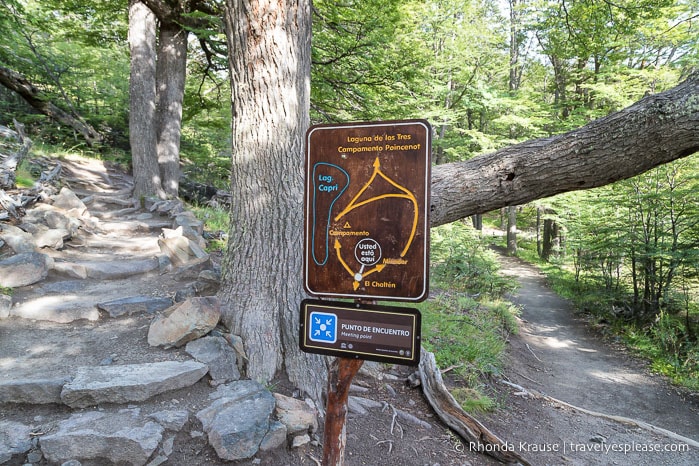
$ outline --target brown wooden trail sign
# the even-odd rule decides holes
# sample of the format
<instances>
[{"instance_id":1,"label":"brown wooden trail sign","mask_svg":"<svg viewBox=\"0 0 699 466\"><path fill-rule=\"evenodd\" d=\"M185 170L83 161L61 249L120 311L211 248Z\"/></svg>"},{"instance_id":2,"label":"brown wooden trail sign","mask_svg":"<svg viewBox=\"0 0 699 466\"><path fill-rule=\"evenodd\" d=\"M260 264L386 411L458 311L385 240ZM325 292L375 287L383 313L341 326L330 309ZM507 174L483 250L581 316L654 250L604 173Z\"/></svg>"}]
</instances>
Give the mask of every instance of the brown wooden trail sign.
<instances>
[{"instance_id":1,"label":"brown wooden trail sign","mask_svg":"<svg viewBox=\"0 0 699 466\"><path fill-rule=\"evenodd\" d=\"M428 295L430 159L431 128L424 119L312 126L307 132L305 208L304 286L309 294L320 296L417 301L423 301Z\"/></svg>"},{"instance_id":2,"label":"brown wooden trail sign","mask_svg":"<svg viewBox=\"0 0 699 466\"><path fill-rule=\"evenodd\" d=\"M303 302L300 330L300 347L305 351L339 356L332 364L328 377L328 397L325 427L323 465L343 465L348 391L352 380L365 359L388 360L401 364L416 364L419 356L420 318L419 311L375 306L377 300L423 301L428 296L431 127L424 119L312 126L306 136L304 287L308 293L315 296L356 299L356 308L346 304L307 300Z\"/></svg>"}]
</instances>

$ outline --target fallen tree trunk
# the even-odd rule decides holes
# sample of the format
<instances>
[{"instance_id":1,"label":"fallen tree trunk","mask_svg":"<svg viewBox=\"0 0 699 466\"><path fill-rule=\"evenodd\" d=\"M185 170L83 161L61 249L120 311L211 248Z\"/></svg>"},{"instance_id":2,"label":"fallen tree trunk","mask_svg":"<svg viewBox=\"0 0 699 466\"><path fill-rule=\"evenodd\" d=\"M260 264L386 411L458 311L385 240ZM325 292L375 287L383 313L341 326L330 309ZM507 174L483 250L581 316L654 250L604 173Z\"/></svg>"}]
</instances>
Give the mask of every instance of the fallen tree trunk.
<instances>
[{"instance_id":1,"label":"fallen tree trunk","mask_svg":"<svg viewBox=\"0 0 699 466\"><path fill-rule=\"evenodd\" d=\"M423 391L428 401L441 420L449 427L460 435L473 450L486 453L500 461L509 464L515 464L530 465L527 461L473 417L464 412L445 386L433 353L422 349L419 367L420 377Z\"/></svg>"},{"instance_id":2,"label":"fallen tree trunk","mask_svg":"<svg viewBox=\"0 0 699 466\"><path fill-rule=\"evenodd\" d=\"M80 133L90 147L103 141L103 136L90 125L77 116L71 115L54 104L32 83L24 76L10 69L0 66L0 84L1 84L20 95L27 103L40 112L58 122L71 127Z\"/></svg>"},{"instance_id":3,"label":"fallen tree trunk","mask_svg":"<svg viewBox=\"0 0 699 466\"><path fill-rule=\"evenodd\" d=\"M431 225L435 226L509 206L526 204L531 201L570 191L589 189L632 177L665 163L699 152L699 71L679 85L667 91L649 96L627 108L594 121L579 129L548 138L528 141L464 161L434 166L432 172Z\"/></svg>"}]
</instances>

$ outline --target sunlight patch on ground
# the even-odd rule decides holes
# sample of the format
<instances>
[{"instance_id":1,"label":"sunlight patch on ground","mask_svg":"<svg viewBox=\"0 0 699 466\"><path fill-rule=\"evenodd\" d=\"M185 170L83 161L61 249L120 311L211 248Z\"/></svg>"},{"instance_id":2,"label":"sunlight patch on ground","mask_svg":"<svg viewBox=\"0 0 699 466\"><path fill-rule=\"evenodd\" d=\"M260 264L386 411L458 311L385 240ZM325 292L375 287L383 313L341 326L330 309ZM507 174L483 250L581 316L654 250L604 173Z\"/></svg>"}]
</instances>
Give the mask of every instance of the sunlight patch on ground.
<instances>
[{"instance_id":1,"label":"sunlight patch on ground","mask_svg":"<svg viewBox=\"0 0 699 466\"><path fill-rule=\"evenodd\" d=\"M545 339L545 343L548 347L556 349L567 348L575 346L575 343L570 340L561 340L557 338L550 337Z\"/></svg>"},{"instance_id":2,"label":"sunlight patch on ground","mask_svg":"<svg viewBox=\"0 0 699 466\"><path fill-rule=\"evenodd\" d=\"M647 383L642 374L635 374L627 373L621 374L617 372L613 372L596 370L590 370L589 373L590 376L601 380L612 381L617 384L620 384L632 386Z\"/></svg>"}]
</instances>

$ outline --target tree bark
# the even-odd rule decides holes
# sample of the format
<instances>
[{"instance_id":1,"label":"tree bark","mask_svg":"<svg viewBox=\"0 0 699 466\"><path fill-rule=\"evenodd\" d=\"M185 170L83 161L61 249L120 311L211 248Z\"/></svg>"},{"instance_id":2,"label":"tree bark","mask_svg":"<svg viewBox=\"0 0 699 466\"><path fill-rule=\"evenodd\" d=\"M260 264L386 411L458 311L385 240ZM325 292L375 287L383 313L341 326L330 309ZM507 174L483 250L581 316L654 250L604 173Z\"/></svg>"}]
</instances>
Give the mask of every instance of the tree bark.
<instances>
[{"instance_id":1,"label":"tree bark","mask_svg":"<svg viewBox=\"0 0 699 466\"><path fill-rule=\"evenodd\" d=\"M69 126L80 133L90 147L94 146L94 144L102 142L103 136L79 117L72 115L53 104L46 95L24 76L10 69L0 66L0 84L20 95L26 102L38 111L56 121Z\"/></svg>"},{"instance_id":2,"label":"tree bark","mask_svg":"<svg viewBox=\"0 0 699 466\"><path fill-rule=\"evenodd\" d=\"M157 150L162 186L166 194L174 197L178 196L180 173L180 148L182 113L185 85L186 72L187 32L176 23L165 23L161 21L157 53L157 69L156 73L157 93Z\"/></svg>"},{"instance_id":3,"label":"tree bark","mask_svg":"<svg viewBox=\"0 0 699 466\"><path fill-rule=\"evenodd\" d=\"M693 154L699 150L699 73L695 73L683 83L665 92L649 96L627 108L595 121L579 129L554 137L529 141L465 161L436 166L432 170L432 190L431 221L433 226L451 222L478 213L484 213L509 205L518 205L564 192L598 187L637 175L665 163Z\"/></svg>"},{"instance_id":4,"label":"tree bark","mask_svg":"<svg viewBox=\"0 0 699 466\"><path fill-rule=\"evenodd\" d=\"M232 91L232 171L231 194L235 200L230 209L231 227L219 294L222 304L224 325L243 338L248 359L248 378L270 380L283 369L291 381L316 400L320 400L328 368L323 357L302 353L299 348L298 335L302 291L303 215L303 177L305 133L310 123L310 2L306 0L227 0L225 12Z\"/></svg>"},{"instance_id":5,"label":"tree bark","mask_svg":"<svg viewBox=\"0 0 699 466\"><path fill-rule=\"evenodd\" d=\"M130 92L130 106L129 123L134 182L134 197L150 196L167 197L163 191L157 155L156 112L156 27L154 14L140 1L131 0L129 7L129 43L131 55Z\"/></svg>"},{"instance_id":6,"label":"tree bark","mask_svg":"<svg viewBox=\"0 0 699 466\"><path fill-rule=\"evenodd\" d=\"M507 230L506 234L507 246L506 250L508 256L517 256L517 206L508 206L507 209Z\"/></svg>"}]
</instances>

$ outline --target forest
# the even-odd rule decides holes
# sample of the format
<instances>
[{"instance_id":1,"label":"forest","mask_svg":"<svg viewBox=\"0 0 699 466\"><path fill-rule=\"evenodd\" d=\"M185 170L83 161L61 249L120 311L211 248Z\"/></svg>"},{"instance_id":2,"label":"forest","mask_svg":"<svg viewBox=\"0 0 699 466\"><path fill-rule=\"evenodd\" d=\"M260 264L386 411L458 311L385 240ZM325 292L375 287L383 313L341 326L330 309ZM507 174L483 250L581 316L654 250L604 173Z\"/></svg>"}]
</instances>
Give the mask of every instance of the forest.
<instances>
[{"instance_id":1,"label":"forest","mask_svg":"<svg viewBox=\"0 0 699 466\"><path fill-rule=\"evenodd\" d=\"M432 124L434 165L466 161L522 142L550 138L579 128L648 97L673 88L697 73L699 61L699 3L695 0L619 0L615 1L515 0L377 0L347 1L315 0L312 5L310 121L316 123L423 118ZM510 253L541 265L562 294L569 296L589 318L654 360L654 368L697 390L699 386L699 157L686 153L680 160L658 166L635 177L592 189L578 190L471 216L468 223L482 232L482 241L495 241ZM68 150L129 165L140 171L134 139L138 116L155 121L159 118L134 104L134 78L143 68L133 67L137 53L129 45L129 9L138 1L0 0L0 124L9 127L20 121L37 148L48 151ZM160 45L177 36L186 52L180 122L162 131L164 140L171 142L184 178L228 190L233 146L229 56L234 56L221 0L142 1L155 15ZM163 189L168 195L177 195L178 169ZM502 239L488 234L496 230L508 232Z\"/></svg>"}]
</instances>

